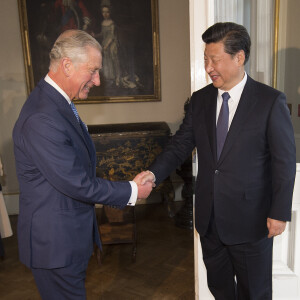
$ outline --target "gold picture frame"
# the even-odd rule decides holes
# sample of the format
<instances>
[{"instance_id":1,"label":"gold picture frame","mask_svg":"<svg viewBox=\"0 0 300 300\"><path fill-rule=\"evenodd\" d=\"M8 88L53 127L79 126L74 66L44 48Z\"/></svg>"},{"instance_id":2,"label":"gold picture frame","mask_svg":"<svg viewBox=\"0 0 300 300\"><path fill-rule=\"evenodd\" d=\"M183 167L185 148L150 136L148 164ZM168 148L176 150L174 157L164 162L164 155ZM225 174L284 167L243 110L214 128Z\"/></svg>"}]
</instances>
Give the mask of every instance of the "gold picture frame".
<instances>
[{"instance_id":1,"label":"gold picture frame","mask_svg":"<svg viewBox=\"0 0 300 300\"><path fill-rule=\"evenodd\" d=\"M87 31L99 41L103 49L103 68L100 72L101 86L91 89L89 96L86 100L75 100L76 103L85 103L140 102L161 101L160 59L159 46L158 0L70 0L66 1L58 0L18 0L19 14L28 95L36 85L48 72L49 60L48 54L55 40L61 32L67 29L76 28ZM110 38L113 42L105 44Z\"/></svg>"}]
</instances>

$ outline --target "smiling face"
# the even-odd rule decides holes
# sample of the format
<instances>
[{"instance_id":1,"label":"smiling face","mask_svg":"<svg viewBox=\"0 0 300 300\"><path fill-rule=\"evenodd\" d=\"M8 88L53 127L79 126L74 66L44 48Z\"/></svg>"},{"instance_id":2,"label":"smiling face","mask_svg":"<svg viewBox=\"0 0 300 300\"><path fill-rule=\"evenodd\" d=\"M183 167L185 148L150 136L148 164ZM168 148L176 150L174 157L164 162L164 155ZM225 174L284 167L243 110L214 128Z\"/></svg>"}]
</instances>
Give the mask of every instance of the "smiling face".
<instances>
[{"instance_id":1,"label":"smiling face","mask_svg":"<svg viewBox=\"0 0 300 300\"><path fill-rule=\"evenodd\" d=\"M70 92L70 100L75 98L80 99L86 99L90 90L93 86L100 86L100 77L99 72L102 66L102 56L100 52L96 49L91 47L87 47L87 61L82 63L78 63L77 65L74 65L74 70L71 77Z\"/></svg>"},{"instance_id":2,"label":"smiling face","mask_svg":"<svg viewBox=\"0 0 300 300\"><path fill-rule=\"evenodd\" d=\"M206 71L210 77L214 86L223 90L228 91L241 81L244 75L244 64L245 58L244 51L240 51L233 56L225 52L223 42L218 42L216 43L212 43L206 44L204 55L205 67Z\"/></svg>"}]
</instances>

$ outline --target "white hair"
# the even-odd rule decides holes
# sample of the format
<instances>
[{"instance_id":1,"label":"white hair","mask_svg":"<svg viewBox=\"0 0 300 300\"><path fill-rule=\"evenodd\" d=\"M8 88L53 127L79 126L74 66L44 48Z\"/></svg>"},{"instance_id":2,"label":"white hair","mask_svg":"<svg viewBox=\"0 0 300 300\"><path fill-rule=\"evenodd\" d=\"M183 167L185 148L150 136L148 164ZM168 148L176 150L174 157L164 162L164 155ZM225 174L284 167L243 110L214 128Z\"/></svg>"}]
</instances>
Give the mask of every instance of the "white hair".
<instances>
[{"instance_id":1,"label":"white hair","mask_svg":"<svg viewBox=\"0 0 300 300\"><path fill-rule=\"evenodd\" d=\"M93 47L101 52L102 48L98 41L90 35L84 31L80 30L67 30L60 35L55 42L51 50L49 55L50 59L50 64L49 69L55 72L57 70L58 64L62 58L68 57L75 65L79 63L85 62L87 59L87 47Z\"/></svg>"}]
</instances>

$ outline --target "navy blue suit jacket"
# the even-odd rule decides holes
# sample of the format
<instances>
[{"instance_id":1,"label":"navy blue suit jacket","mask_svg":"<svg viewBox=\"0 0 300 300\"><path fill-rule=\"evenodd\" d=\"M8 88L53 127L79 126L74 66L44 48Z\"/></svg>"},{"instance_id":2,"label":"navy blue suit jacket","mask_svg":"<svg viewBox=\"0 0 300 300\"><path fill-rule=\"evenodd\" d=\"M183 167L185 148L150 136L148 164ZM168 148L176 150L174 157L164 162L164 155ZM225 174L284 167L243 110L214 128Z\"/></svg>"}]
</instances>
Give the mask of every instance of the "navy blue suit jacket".
<instances>
[{"instance_id":1,"label":"navy blue suit jacket","mask_svg":"<svg viewBox=\"0 0 300 300\"><path fill-rule=\"evenodd\" d=\"M22 109L13 131L14 148L17 174L20 187L20 211L18 221L18 239L20 260L29 267L44 268L48 269L63 267L72 263L88 259L93 251L94 241L100 246L100 241L96 221L94 204L98 203L124 208L127 204L131 194L131 187L129 182L112 182L96 177L96 155L93 143L82 122L78 122L70 106L64 97L42 79L26 101Z\"/></svg>"},{"instance_id":2,"label":"navy blue suit jacket","mask_svg":"<svg viewBox=\"0 0 300 300\"><path fill-rule=\"evenodd\" d=\"M219 160L217 160L216 143L216 107L218 90L211 84L193 94L191 100L188 111L181 126L169 145L149 168L155 174L158 184L188 157L196 146L197 150L198 162L198 172L195 191L195 226L201 236L205 235L213 208L215 216L215 220L220 238L226 244L234 244L250 242L260 239L268 234L267 223L267 217L279 220L289 221L291 217L291 205L296 167L294 135L289 112L284 94L270 87L255 81L248 76L238 107L232 122Z\"/></svg>"}]
</instances>

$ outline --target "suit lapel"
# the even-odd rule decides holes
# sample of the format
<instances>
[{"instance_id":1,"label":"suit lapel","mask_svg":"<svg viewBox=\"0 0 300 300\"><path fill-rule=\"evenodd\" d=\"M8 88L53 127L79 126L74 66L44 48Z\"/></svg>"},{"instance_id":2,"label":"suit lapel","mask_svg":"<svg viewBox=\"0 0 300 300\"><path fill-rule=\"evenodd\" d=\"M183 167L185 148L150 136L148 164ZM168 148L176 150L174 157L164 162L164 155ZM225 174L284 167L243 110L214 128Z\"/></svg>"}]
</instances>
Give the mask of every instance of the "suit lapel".
<instances>
[{"instance_id":1,"label":"suit lapel","mask_svg":"<svg viewBox=\"0 0 300 300\"><path fill-rule=\"evenodd\" d=\"M93 156L93 154L90 142L90 138L86 128L85 127L81 120L78 122L76 117L73 112L70 106L67 102L66 108L63 108L62 111L63 115L67 118L69 122L71 122L74 127L75 127L77 132L81 137L89 153L90 158L94 157Z\"/></svg>"},{"instance_id":2,"label":"suit lapel","mask_svg":"<svg viewBox=\"0 0 300 300\"><path fill-rule=\"evenodd\" d=\"M85 124L80 120L80 124L82 135L83 133L84 140L87 146L91 160L94 162L95 158L95 152L96 152L94 144L91 138L87 128Z\"/></svg>"},{"instance_id":3,"label":"suit lapel","mask_svg":"<svg viewBox=\"0 0 300 300\"><path fill-rule=\"evenodd\" d=\"M239 137L239 134L243 127L247 122L248 115L250 114L254 106L257 101L258 97L255 96L255 81L248 76L246 84L242 93L241 98L236 111L226 138L225 142L218 164L222 163L224 159L230 152L230 150L234 143Z\"/></svg>"},{"instance_id":4,"label":"suit lapel","mask_svg":"<svg viewBox=\"0 0 300 300\"><path fill-rule=\"evenodd\" d=\"M206 107L206 124L208 132L208 136L210 144L213 159L216 161L216 157L217 153L216 148L216 115L217 97L218 91L214 86L207 100Z\"/></svg>"},{"instance_id":5,"label":"suit lapel","mask_svg":"<svg viewBox=\"0 0 300 300\"><path fill-rule=\"evenodd\" d=\"M76 130L77 132L81 137L89 153L89 154L91 158L92 154L91 148L89 144L84 135L83 130L86 130L81 128L81 126L73 112L70 106L64 97L54 88L46 82L43 79L40 83L45 92L47 92L51 99L56 105L57 106L59 111L72 125Z\"/></svg>"}]
</instances>

